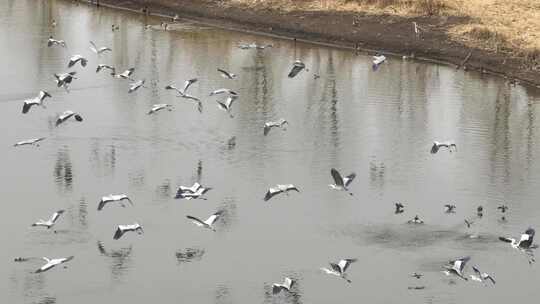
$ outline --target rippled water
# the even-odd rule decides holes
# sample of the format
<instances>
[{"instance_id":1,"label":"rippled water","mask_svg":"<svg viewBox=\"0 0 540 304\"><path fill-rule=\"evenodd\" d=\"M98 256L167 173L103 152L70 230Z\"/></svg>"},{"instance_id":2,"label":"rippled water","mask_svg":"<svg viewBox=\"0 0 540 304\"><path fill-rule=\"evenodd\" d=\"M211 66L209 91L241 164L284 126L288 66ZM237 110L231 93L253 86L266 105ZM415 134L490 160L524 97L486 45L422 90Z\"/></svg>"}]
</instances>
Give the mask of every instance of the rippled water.
<instances>
[{"instance_id":1,"label":"rippled water","mask_svg":"<svg viewBox=\"0 0 540 304\"><path fill-rule=\"evenodd\" d=\"M539 94L525 87L507 85L503 80L438 66L392 58L377 71L371 71L371 57L334 49L226 31L187 22L175 26L176 31L161 31L157 19L60 1L4 0L0 2L0 125L3 133L1 150L3 207L0 293L7 303L147 303L151 301L205 303L472 303L506 303L512 299L535 301L540 296L538 267L497 239L500 234L516 236L529 226L540 228ZM462 280L453 283L439 271L449 259L471 254L471 264L493 274L497 281L496 288ZM56 87L51 74L66 71L69 56L79 53L90 58L85 70L77 66L78 76L68 93ZM146 79L146 87L128 95L128 83L94 71L97 63L109 63L121 70L135 66L135 79ZM195 77L199 78L190 93L203 99L203 113L163 87ZM348 270L352 284L320 273L319 268L344 256L361 259ZM240 97L233 106L233 119L219 109L209 92L223 86L239 91ZM354 196L328 189L331 167L358 174L351 186ZM74 261L41 274L32 273L42 261L12 262L15 257L58 257L74 255ZM178 185L191 185L195 180L213 188L204 200L173 200ZM186 214L204 217L220 209L226 211L215 233L196 227L185 218ZM108 206L102 211L95 210L102 195L126 192L132 197L135 207ZM22 102L43 89L52 93L45 110L37 107L21 115ZM53 231L30 228L30 224L60 208L66 210ZM267 188L278 183L294 183L302 191L262 201ZM117 225L138 221L145 227L144 235L129 233L116 242L111 238ZM292 295L271 295L271 283L281 282L284 276L292 276L298 283ZM455 139L459 152L428 154L432 140ZM68 109L80 112L85 120L54 127L55 116ZM283 117L290 122L285 131L273 130L263 137L263 123ZM310 70L292 79L285 77L296 58L301 58ZM265 51L239 50L236 44L254 41L274 45ZM88 40L113 48L113 53L98 57L88 49ZM43 136L48 138L38 147L12 147L16 141ZM145 114L154 103L172 103L175 109L152 116ZM68 48L47 48L46 41L50 34L67 42ZM219 66L239 74L238 80L225 80L215 70ZM427 224L414 228L404 223L418 213ZM503 202L510 207L504 223L496 207ZM404 213L395 215L393 204L399 200L407 206ZM456 214L444 214L445 203L457 204ZM473 217L476 224L468 230L462 220ZM476 219L476 206L484 206L484 218ZM420 281L409 277L413 271L425 274ZM120 24L120 31L111 32L111 24ZM408 290L412 286L425 286L424 290ZM236 146L227 143L235 135ZM144 23L157 25L145 30ZM48 26L56 18L57 27Z\"/></svg>"}]
</instances>

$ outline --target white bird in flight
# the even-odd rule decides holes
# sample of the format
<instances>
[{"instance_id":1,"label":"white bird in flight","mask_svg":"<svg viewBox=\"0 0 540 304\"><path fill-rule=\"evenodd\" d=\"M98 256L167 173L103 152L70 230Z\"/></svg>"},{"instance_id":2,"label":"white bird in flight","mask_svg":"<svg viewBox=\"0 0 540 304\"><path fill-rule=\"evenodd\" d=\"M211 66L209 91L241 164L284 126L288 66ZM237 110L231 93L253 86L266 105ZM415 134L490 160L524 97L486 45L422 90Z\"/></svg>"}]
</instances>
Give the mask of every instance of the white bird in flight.
<instances>
[{"instance_id":1,"label":"white bird in flight","mask_svg":"<svg viewBox=\"0 0 540 304\"><path fill-rule=\"evenodd\" d=\"M108 47L102 47L98 48L93 41L90 41L91 47L90 45L90 50L99 55L107 51L112 52L112 49Z\"/></svg>"},{"instance_id":2,"label":"white bird in flight","mask_svg":"<svg viewBox=\"0 0 540 304\"><path fill-rule=\"evenodd\" d=\"M141 87L144 87L145 80L143 79L130 84L130 89L129 87L128 93L131 93L137 90Z\"/></svg>"},{"instance_id":3,"label":"white bird in flight","mask_svg":"<svg viewBox=\"0 0 540 304\"><path fill-rule=\"evenodd\" d=\"M493 277L485 272L483 274L477 267L473 266L472 267L472 268L475 273L475 275L470 275L470 277L473 281L484 282L487 280L489 280L493 283L491 284L496 284L496 283Z\"/></svg>"},{"instance_id":4,"label":"white bird in flight","mask_svg":"<svg viewBox=\"0 0 540 304\"><path fill-rule=\"evenodd\" d=\"M292 287L294 283L294 280L288 277L285 277L284 280L283 284L275 283L272 285L272 290L273 294L277 294L281 292L283 290L285 290L289 292Z\"/></svg>"},{"instance_id":5,"label":"white bird in flight","mask_svg":"<svg viewBox=\"0 0 540 304\"><path fill-rule=\"evenodd\" d=\"M74 257L75 256L71 256L64 258L50 259L46 257L41 258L46 261L46 264L41 267L35 271L35 273L39 273L44 272L54 267L63 263L65 263L72 260Z\"/></svg>"},{"instance_id":6,"label":"white bird in flight","mask_svg":"<svg viewBox=\"0 0 540 304\"><path fill-rule=\"evenodd\" d=\"M218 105L218 108L230 114L231 119L233 116L231 112L233 102L237 99L237 96L235 95L230 95L224 102L222 101L217 101Z\"/></svg>"},{"instance_id":7,"label":"white bird in flight","mask_svg":"<svg viewBox=\"0 0 540 304\"><path fill-rule=\"evenodd\" d=\"M195 224L200 227L206 228L211 230L215 232L216 231L213 225L216 221L223 213L223 211L218 211L210 216L209 218L204 221L196 217L188 215L187 218L191 220Z\"/></svg>"},{"instance_id":8,"label":"white bird in flight","mask_svg":"<svg viewBox=\"0 0 540 304\"><path fill-rule=\"evenodd\" d=\"M269 188L265 195L264 200L264 201L268 201L269 200L276 195L280 193L285 193L288 195L289 190L290 191L295 191L300 192L298 188L292 184L279 184L274 188Z\"/></svg>"},{"instance_id":9,"label":"white bird in flight","mask_svg":"<svg viewBox=\"0 0 540 304\"><path fill-rule=\"evenodd\" d=\"M84 57L80 55L73 55L70 59L70 60L68 64L68 68L70 68L74 66L77 62L80 62L81 66L84 67L87 65L88 60Z\"/></svg>"},{"instance_id":10,"label":"white bird in flight","mask_svg":"<svg viewBox=\"0 0 540 304\"><path fill-rule=\"evenodd\" d=\"M381 64L386 61L386 57L383 55L377 55L373 56L372 66L375 71L379 66Z\"/></svg>"},{"instance_id":11,"label":"white bird in flight","mask_svg":"<svg viewBox=\"0 0 540 304\"><path fill-rule=\"evenodd\" d=\"M192 192L189 190L182 191L180 187L176 194L175 199L184 199L188 200L195 199L202 199L206 200L207 199L202 197L205 193L212 189L213 188L207 187L203 187L199 185L199 186L196 191Z\"/></svg>"},{"instance_id":12,"label":"white bird in flight","mask_svg":"<svg viewBox=\"0 0 540 304\"><path fill-rule=\"evenodd\" d=\"M66 44L64 40L57 40L52 37L54 36L50 36L48 40L48 47L51 47L57 45L61 46L65 48L66 46Z\"/></svg>"},{"instance_id":13,"label":"white bird in flight","mask_svg":"<svg viewBox=\"0 0 540 304\"><path fill-rule=\"evenodd\" d=\"M138 223L133 223L135 224L127 225L118 225L117 230L116 229L114 236L113 234L113 239L116 240L120 239L126 232L133 231L138 232L136 233L141 234L145 231L143 231L143 227Z\"/></svg>"},{"instance_id":14,"label":"white bird in flight","mask_svg":"<svg viewBox=\"0 0 540 304\"><path fill-rule=\"evenodd\" d=\"M97 68L96 69L96 73L99 73L101 70L105 68L111 70L111 75L115 76L115 71L116 71L114 67L106 64L98 64Z\"/></svg>"},{"instance_id":15,"label":"white bird in flight","mask_svg":"<svg viewBox=\"0 0 540 304\"><path fill-rule=\"evenodd\" d=\"M47 220L46 221L41 219L31 225L34 227L37 226L42 226L47 228L48 229L49 229L54 226L61 214L62 215L65 211L63 210L58 210Z\"/></svg>"},{"instance_id":16,"label":"white bird in flight","mask_svg":"<svg viewBox=\"0 0 540 304\"><path fill-rule=\"evenodd\" d=\"M77 77L75 77L76 73L75 71L71 71L73 72L66 73L54 74L55 79L57 83L57 87L63 87L69 92L68 86L72 81L73 79L77 79Z\"/></svg>"},{"instance_id":17,"label":"white bird in flight","mask_svg":"<svg viewBox=\"0 0 540 304\"><path fill-rule=\"evenodd\" d=\"M286 123L288 126L288 121L282 118L277 121L270 121L265 123L264 126L264 130L263 134L266 136L272 128L276 127L279 128L283 127Z\"/></svg>"},{"instance_id":18,"label":"white bird in flight","mask_svg":"<svg viewBox=\"0 0 540 304\"><path fill-rule=\"evenodd\" d=\"M26 114L27 113L28 113L32 106L37 105L41 105L39 106L45 107L43 102L45 98L50 97L48 98L52 97L48 92L44 91L40 91L38 95L38 96L35 97L31 99L25 100L23 104L22 113Z\"/></svg>"},{"instance_id":19,"label":"white bird in flight","mask_svg":"<svg viewBox=\"0 0 540 304\"><path fill-rule=\"evenodd\" d=\"M20 141L14 144L14 147L22 146L27 145L34 145L39 146L39 142L45 139L45 137L39 137L41 138L36 138Z\"/></svg>"},{"instance_id":20,"label":"white bird in flight","mask_svg":"<svg viewBox=\"0 0 540 304\"><path fill-rule=\"evenodd\" d=\"M102 197L98 205L97 211L98 210L99 211L103 209L105 205L111 202L118 202L122 207L126 207L123 203L124 200L128 201L133 207L133 203L129 197L125 194L120 194L116 195L110 194L110 195Z\"/></svg>"},{"instance_id":21,"label":"white bird in flight","mask_svg":"<svg viewBox=\"0 0 540 304\"><path fill-rule=\"evenodd\" d=\"M169 111L172 111L172 105L168 104L154 104L147 114L153 114L161 110L166 109Z\"/></svg>"},{"instance_id":22,"label":"white bird in flight","mask_svg":"<svg viewBox=\"0 0 540 304\"><path fill-rule=\"evenodd\" d=\"M449 262L450 265L446 265L444 266L445 270L443 272L448 276L452 274L457 276L465 280L468 280L464 275L463 271L466 264L470 259L471 258L467 256L467 257L460 258Z\"/></svg>"},{"instance_id":23,"label":"white bird in flight","mask_svg":"<svg viewBox=\"0 0 540 304\"><path fill-rule=\"evenodd\" d=\"M126 79L134 81L133 80L131 77L135 69L136 68L130 68L119 74L114 74L113 77L118 78Z\"/></svg>"},{"instance_id":24,"label":"white bird in flight","mask_svg":"<svg viewBox=\"0 0 540 304\"><path fill-rule=\"evenodd\" d=\"M217 70L221 75L224 78L230 79L234 79L238 76L236 74L228 72L226 70L218 68Z\"/></svg>"},{"instance_id":25,"label":"white bird in flight","mask_svg":"<svg viewBox=\"0 0 540 304\"><path fill-rule=\"evenodd\" d=\"M82 123L83 119L81 115L70 110L68 110L59 115L59 116L56 121L56 126L57 126L69 119L69 118L74 117L75 120Z\"/></svg>"},{"instance_id":26,"label":"white bird in flight","mask_svg":"<svg viewBox=\"0 0 540 304\"><path fill-rule=\"evenodd\" d=\"M209 96L212 96L220 94L226 93L233 96L237 96L238 94L238 93L232 90L225 88L219 88L221 89L217 89L211 92Z\"/></svg>"},{"instance_id":27,"label":"white bird in flight","mask_svg":"<svg viewBox=\"0 0 540 304\"><path fill-rule=\"evenodd\" d=\"M321 270L325 272L327 274L336 276L340 277L344 279L349 283L351 283L351 279L350 281L346 276L346 271L350 265L352 263L357 261L357 259L341 259L337 264L335 263L330 263L331 269L325 268L321 268Z\"/></svg>"},{"instance_id":28,"label":"white bird in flight","mask_svg":"<svg viewBox=\"0 0 540 304\"><path fill-rule=\"evenodd\" d=\"M443 147L448 148L449 152L452 152L452 148L454 148L455 151L457 151L457 147L455 143L452 141L446 141L442 142L434 141L430 152L433 154L437 153L441 147Z\"/></svg>"},{"instance_id":29,"label":"white bird in flight","mask_svg":"<svg viewBox=\"0 0 540 304\"><path fill-rule=\"evenodd\" d=\"M353 173L350 174L344 178L341 175L335 168L331 168L331 174L334 180L334 184L330 184L329 186L333 189L335 190L346 191L351 195L353 194L349 192L348 186L350 185L350 184L354 179L356 175L357 174Z\"/></svg>"},{"instance_id":30,"label":"white bird in flight","mask_svg":"<svg viewBox=\"0 0 540 304\"><path fill-rule=\"evenodd\" d=\"M506 242L510 243L513 248L520 249L528 249L532 247L535 231L533 228L528 228L521 236L519 240L519 241L513 238L507 237L499 237L500 240Z\"/></svg>"}]
</instances>

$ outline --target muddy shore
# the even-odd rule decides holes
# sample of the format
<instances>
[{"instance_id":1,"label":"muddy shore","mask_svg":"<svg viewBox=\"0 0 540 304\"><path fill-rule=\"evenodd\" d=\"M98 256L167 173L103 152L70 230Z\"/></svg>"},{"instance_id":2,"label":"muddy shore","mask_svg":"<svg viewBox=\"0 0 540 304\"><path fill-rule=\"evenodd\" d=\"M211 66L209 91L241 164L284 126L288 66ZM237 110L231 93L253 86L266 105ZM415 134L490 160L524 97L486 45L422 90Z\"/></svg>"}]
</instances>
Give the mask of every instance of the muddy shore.
<instances>
[{"instance_id":1,"label":"muddy shore","mask_svg":"<svg viewBox=\"0 0 540 304\"><path fill-rule=\"evenodd\" d=\"M419 59L452 65L458 67L468 58L465 64L465 69L494 74L540 88L540 71L532 69L531 65L522 58L467 47L460 43L452 40L447 34L448 26L468 21L464 17L432 16L409 18L386 15L375 15L330 11L301 11L255 10L237 6L223 5L221 1L199 0L100 0L100 5L133 10L141 12L144 7L148 8L149 13L170 16L177 14L181 18L187 18L208 24L236 30L262 33L353 49L358 48L363 52L380 52L401 55L414 56ZM412 21L423 25L425 30L421 38L417 38L412 29Z\"/></svg>"}]
</instances>

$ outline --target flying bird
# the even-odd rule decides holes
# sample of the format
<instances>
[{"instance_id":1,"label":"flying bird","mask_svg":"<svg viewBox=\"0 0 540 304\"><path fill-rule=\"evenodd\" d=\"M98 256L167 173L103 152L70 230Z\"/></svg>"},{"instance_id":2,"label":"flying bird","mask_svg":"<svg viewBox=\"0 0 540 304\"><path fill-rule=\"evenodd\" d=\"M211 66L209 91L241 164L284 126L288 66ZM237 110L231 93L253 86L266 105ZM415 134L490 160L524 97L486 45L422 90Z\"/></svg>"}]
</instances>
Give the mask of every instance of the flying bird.
<instances>
[{"instance_id":1,"label":"flying bird","mask_svg":"<svg viewBox=\"0 0 540 304\"><path fill-rule=\"evenodd\" d=\"M499 237L500 240L506 242L510 243L513 248L520 249L527 249L532 248L533 238L534 240L535 230L532 228L528 228L521 236L519 240L519 241L513 238L505 237Z\"/></svg>"},{"instance_id":2,"label":"flying bird","mask_svg":"<svg viewBox=\"0 0 540 304\"><path fill-rule=\"evenodd\" d=\"M238 48L245 50L252 49L258 49L262 50L266 48L273 47L273 45L269 44L263 45L259 45L255 43L251 43L247 44L245 43L243 43L238 45Z\"/></svg>"},{"instance_id":3,"label":"flying bird","mask_svg":"<svg viewBox=\"0 0 540 304\"><path fill-rule=\"evenodd\" d=\"M177 195L178 195L185 192L194 193L203 186L197 182L196 182L190 187L184 186L180 186L177 191Z\"/></svg>"},{"instance_id":4,"label":"flying bird","mask_svg":"<svg viewBox=\"0 0 540 304\"><path fill-rule=\"evenodd\" d=\"M407 222L407 223L412 224L423 224L424 222L424 221L420 219L418 215L415 215L415 217Z\"/></svg>"},{"instance_id":5,"label":"flying bird","mask_svg":"<svg viewBox=\"0 0 540 304\"><path fill-rule=\"evenodd\" d=\"M198 109L199 112L202 113L202 104L199 98L195 97L191 95L187 94L187 90L191 85L197 81L197 79L191 79L186 81L183 89L182 90L177 87L173 85L167 85L164 89L170 90L174 90L178 93L177 97L185 98L186 99L191 100L197 103Z\"/></svg>"},{"instance_id":6,"label":"flying bird","mask_svg":"<svg viewBox=\"0 0 540 304\"><path fill-rule=\"evenodd\" d=\"M73 79L77 79L77 77L75 77L76 73L75 71L71 71L73 72L66 73L54 74L55 79L57 83L57 87L63 87L67 90L68 90L68 86L72 81Z\"/></svg>"},{"instance_id":7,"label":"flying bird","mask_svg":"<svg viewBox=\"0 0 540 304\"><path fill-rule=\"evenodd\" d=\"M37 221L38 222L32 224L33 227L38 226L42 226L47 228L48 229L49 229L54 226L61 214L62 215L65 211L63 210L58 210L47 220L46 221L41 219Z\"/></svg>"},{"instance_id":8,"label":"flying bird","mask_svg":"<svg viewBox=\"0 0 540 304\"><path fill-rule=\"evenodd\" d=\"M395 214L399 214L404 212L404 205L398 202L399 203L395 203Z\"/></svg>"},{"instance_id":9,"label":"flying bird","mask_svg":"<svg viewBox=\"0 0 540 304\"><path fill-rule=\"evenodd\" d=\"M452 204L446 204L444 205L445 209L445 213L455 213L456 206Z\"/></svg>"},{"instance_id":10,"label":"flying bird","mask_svg":"<svg viewBox=\"0 0 540 304\"><path fill-rule=\"evenodd\" d=\"M56 126L57 126L69 119L69 118L74 117L75 120L82 123L83 119L81 115L70 110L68 110L59 115L59 116L56 121Z\"/></svg>"},{"instance_id":11,"label":"flying bird","mask_svg":"<svg viewBox=\"0 0 540 304\"><path fill-rule=\"evenodd\" d=\"M305 69L305 65L302 61L298 60L296 60L293 65L293 66L288 75L288 78L293 78L301 71Z\"/></svg>"},{"instance_id":12,"label":"flying bird","mask_svg":"<svg viewBox=\"0 0 540 304\"><path fill-rule=\"evenodd\" d=\"M501 205L496 208L502 212L500 213L505 213L508 208L509 207L505 205Z\"/></svg>"},{"instance_id":13,"label":"flying bird","mask_svg":"<svg viewBox=\"0 0 540 304\"><path fill-rule=\"evenodd\" d=\"M136 68L130 68L119 74L114 74L113 77L118 78L126 79L134 81L133 80L131 77L135 69Z\"/></svg>"},{"instance_id":14,"label":"flying bird","mask_svg":"<svg viewBox=\"0 0 540 304\"><path fill-rule=\"evenodd\" d=\"M230 79L234 79L238 76L236 74L232 73L230 73L226 71L223 69L218 68L217 70L221 75L224 78Z\"/></svg>"},{"instance_id":15,"label":"flying bird","mask_svg":"<svg viewBox=\"0 0 540 304\"><path fill-rule=\"evenodd\" d=\"M496 283L493 277L485 272L483 274L477 267L473 266L472 267L472 268L475 273L475 275L470 275L470 277L473 281L484 282L487 280L489 280L493 283L491 284L496 284Z\"/></svg>"},{"instance_id":16,"label":"flying bird","mask_svg":"<svg viewBox=\"0 0 540 304\"><path fill-rule=\"evenodd\" d=\"M417 278L415 279L420 279L423 275L419 273L414 272L411 276L412 277Z\"/></svg>"},{"instance_id":17,"label":"flying bird","mask_svg":"<svg viewBox=\"0 0 540 304\"><path fill-rule=\"evenodd\" d=\"M211 230L215 232L216 231L213 225L216 221L223 213L223 211L218 211L210 216L207 220L204 221L196 217L188 215L187 218L191 220L195 224L200 227L206 228Z\"/></svg>"},{"instance_id":18,"label":"flying bird","mask_svg":"<svg viewBox=\"0 0 540 304\"><path fill-rule=\"evenodd\" d=\"M128 201L133 207L133 203L131 200L126 194L122 194L114 195L110 194L112 195L104 196L102 197L98 205L97 211L98 210L99 211L103 209L106 204L113 202L119 202L122 207L126 207L123 203L124 200Z\"/></svg>"},{"instance_id":19,"label":"flying bird","mask_svg":"<svg viewBox=\"0 0 540 304\"><path fill-rule=\"evenodd\" d=\"M130 89L129 87L128 93L131 93L137 90L141 87L144 87L145 80L143 79L141 80L139 80L130 84Z\"/></svg>"},{"instance_id":20,"label":"flying bird","mask_svg":"<svg viewBox=\"0 0 540 304\"><path fill-rule=\"evenodd\" d=\"M288 277L285 277L284 280L283 284L275 283L272 286L272 290L273 294L277 294L281 292L283 290L290 292L290 290L294 283L294 282L295 281Z\"/></svg>"},{"instance_id":21,"label":"flying bird","mask_svg":"<svg viewBox=\"0 0 540 304\"><path fill-rule=\"evenodd\" d=\"M215 90L211 92L209 96L212 96L220 94L226 93L233 96L237 96L238 94L238 93L232 90L225 88L221 88L216 90Z\"/></svg>"},{"instance_id":22,"label":"flying bird","mask_svg":"<svg viewBox=\"0 0 540 304\"><path fill-rule=\"evenodd\" d=\"M37 105L41 105L39 106L45 107L43 102L45 98L50 97L48 98L52 97L48 92L44 91L40 91L37 97L30 99L24 101L22 111L24 114L28 113L32 106Z\"/></svg>"},{"instance_id":23,"label":"flying bird","mask_svg":"<svg viewBox=\"0 0 540 304\"><path fill-rule=\"evenodd\" d=\"M452 148L454 148L455 151L457 151L457 147L455 143L452 141L448 141L442 142L434 141L433 145L430 152L433 154L437 153L441 147L443 147L448 148L449 152L452 152Z\"/></svg>"},{"instance_id":24,"label":"flying bird","mask_svg":"<svg viewBox=\"0 0 540 304\"><path fill-rule=\"evenodd\" d=\"M169 111L172 111L172 105L168 104L154 104L148 113L149 115L152 114L156 113L156 112L161 110L166 109Z\"/></svg>"},{"instance_id":25,"label":"flying bird","mask_svg":"<svg viewBox=\"0 0 540 304\"><path fill-rule=\"evenodd\" d=\"M212 189L213 188L207 187L203 187L199 185L199 186L196 191L192 192L188 190L187 191L183 191L179 188L176 194L175 199L184 199L188 200L195 199L207 199L202 197L205 193Z\"/></svg>"},{"instance_id":26,"label":"flying bird","mask_svg":"<svg viewBox=\"0 0 540 304\"><path fill-rule=\"evenodd\" d=\"M91 47L90 45L90 50L99 55L107 51L112 52L112 49L108 47L102 47L98 48L93 41L90 41Z\"/></svg>"},{"instance_id":27,"label":"flying bird","mask_svg":"<svg viewBox=\"0 0 540 304\"><path fill-rule=\"evenodd\" d=\"M50 259L46 257L41 258L46 261L46 264L41 267L35 271L35 273L39 273L44 272L56 266L67 262L72 260L74 257L75 256L71 256L64 258Z\"/></svg>"},{"instance_id":28,"label":"flying bird","mask_svg":"<svg viewBox=\"0 0 540 304\"><path fill-rule=\"evenodd\" d=\"M443 272L448 276L452 274L453 274L465 280L469 280L464 276L463 271L466 264L470 259L471 258L467 256L462 258L450 261L449 264L444 266L445 270Z\"/></svg>"},{"instance_id":29,"label":"flying bird","mask_svg":"<svg viewBox=\"0 0 540 304\"><path fill-rule=\"evenodd\" d=\"M27 145L34 145L39 146L39 142L45 139L45 137L41 137L39 138L35 138L18 142L14 144L14 147L22 146Z\"/></svg>"},{"instance_id":30,"label":"flying bird","mask_svg":"<svg viewBox=\"0 0 540 304\"><path fill-rule=\"evenodd\" d=\"M73 55L70 59L69 63L68 64L68 68L70 68L74 66L77 62L80 62L81 66L84 67L87 65L87 59L80 55Z\"/></svg>"},{"instance_id":31,"label":"flying bird","mask_svg":"<svg viewBox=\"0 0 540 304\"><path fill-rule=\"evenodd\" d=\"M357 261L357 259L341 259L337 264L335 263L330 263L331 269L325 268L319 268L327 274L336 276L340 277L344 279L349 283L351 283L351 279L350 281L346 276L346 271L350 265L352 263Z\"/></svg>"},{"instance_id":32,"label":"flying bird","mask_svg":"<svg viewBox=\"0 0 540 304\"><path fill-rule=\"evenodd\" d=\"M469 228L471 227L471 226L474 222L470 220L465 219L464 221L468 229Z\"/></svg>"},{"instance_id":33,"label":"flying bird","mask_svg":"<svg viewBox=\"0 0 540 304\"><path fill-rule=\"evenodd\" d=\"M334 180L334 184L330 184L329 186L333 189L335 190L346 191L351 195L353 194L349 192L348 187L350 184L354 179L356 175L357 174L353 173L350 174L344 178L341 175L335 168L331 168L331 174Z\"/></svg>"},{"instance_id":34,"label":"flying bird","mask_svg":"<svg viewBox=\"0 0 540 304\"><path fill-rule=\"evenodd\" d=\"M220 101L217 101L218 105L218 108L229 113L230 117L232 118L233 116L231 112L231 108L233 103L237 98L237 96L235 95L230 95L224 102Z\"/></svg>"},{"instance_id":35,"label":"flying bird","mask_svg":"<svg viewBox=\"0 0 540 304\"><path fill-rule=\"evenodd\" d=\"M97 68L96 69L96 73L100 72L101 70L105 68L111 70L111 75L115 76L115 68L112 66L105 64L98 64Z\"/></svg>"},{"instance_id":36,"label":"flying bird","mask_svg":"<svg viewBox=\"0 0 540 304\"><path fill-rule=\"evenodd\" d=\"M279 184L274 188L269 188L265 195L264 200L264 201L268 201L269 200L276 195L280 193L286 193L287 196L289 191L293 191L300 192L298 188L292 184Z\"/></svg>"},{"instance_id":37,"label":"flying bird","mask_svg":"<svg viewBox=\"0 0 540 304\"><path fill-rule=\"evenodd\" d=\"M57 40L52 37L54 36L50 36L47 43L48 47L56 46L57 45L65 48L66 46L66 44L64 40Z\"/></svg>"},{"instance_id":38,"label":"flying bird","mask_svg":"<svg viewBox=\"0 0 540 304\"><path fill-rule=\"evenodd\" d=\"M283 125L288 124L288 121L282 118L277 121L270 121L265 123L264 126L264 135L266 136L272 128L277 127L277 128L281 128Z\"/></svg>"},{"instance_id":39,"label":"flying bird","mask_svg":"<svg viewBox=\"0 0 540 304\"><path fill-rule=\"evenodd\" d=\"M143 231L143 227L138 223L133 223L135 224L127 225L118 225L117 230L116 229L114 236L113 234L113 239L116 240L120 239L126 232L133 231L138 232L136 233L141 234L145 231Z\"/></svg>"},{"instance_id":40,"label":"flying bird","mask_svg":"<svg viewBox=\"0 0 540 304\"><path fill-rule=\"evenodd\" d=\"M386 61L386 57L383 55L377 55L373 56L372 66L373 70L376 70L380 65L381 64Z\"/></svg>"}]
</instances>

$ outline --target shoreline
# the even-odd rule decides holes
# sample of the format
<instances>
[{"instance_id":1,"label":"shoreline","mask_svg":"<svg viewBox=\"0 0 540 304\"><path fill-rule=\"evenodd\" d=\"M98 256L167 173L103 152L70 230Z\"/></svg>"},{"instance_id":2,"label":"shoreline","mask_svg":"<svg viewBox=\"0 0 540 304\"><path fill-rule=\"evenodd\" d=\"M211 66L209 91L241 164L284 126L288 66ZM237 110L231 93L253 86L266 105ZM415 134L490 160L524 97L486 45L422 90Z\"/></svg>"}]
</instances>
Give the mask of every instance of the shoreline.
<instances>
[{"instance_id":1,"label":"shoreline","mask_svg":"<svg viewBox=\"0 0 540 304\"><path fill-rule=\"evenodd\" d=\"M407 18L385 15L361 15L347 12L329 11L295 11L255 10L237 6L222 6L217 1L203 0L127 0L123 1L107 0L100 0L100 5L109 8L126 10L142 14L142 8L146 6L152 16L171 18L176 14L183 19L225 29L267 36L332 47L372 54L376 52L396 56L413 56L417 60L456 67L464 66L465 69L502 77L512 82L516 81L540 89L540 71L531 70L523 59L464 46L460 43L451 40L443 30L445 26L439 26L441 18L447 22L458 22L460 17L425 17ZM423 34L421 39L416 39L412 30L412 21L430 25L430 31ZM95 1L83 0L79 2L90 4ZM353 20L358 21L358 26L353 26Z\"/></svg>"}]
</instances>

